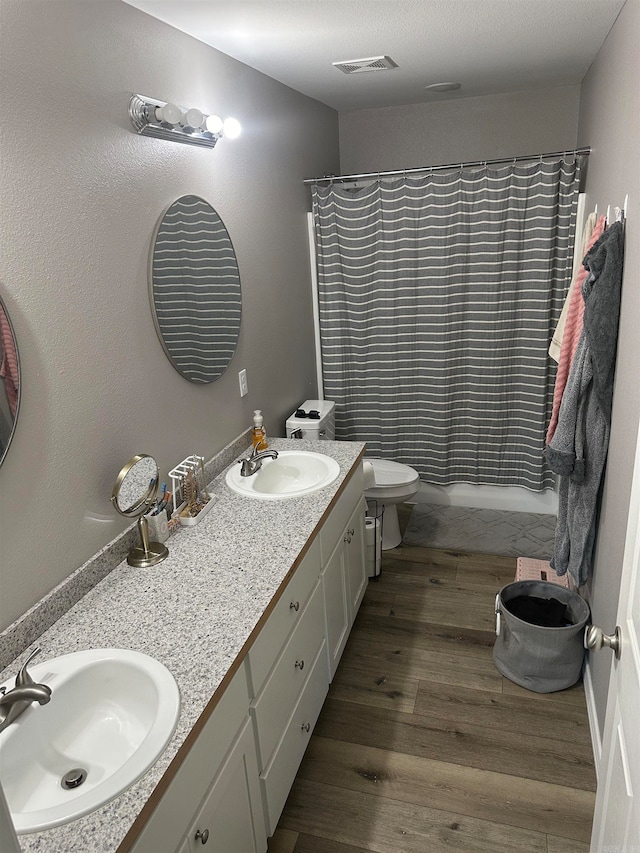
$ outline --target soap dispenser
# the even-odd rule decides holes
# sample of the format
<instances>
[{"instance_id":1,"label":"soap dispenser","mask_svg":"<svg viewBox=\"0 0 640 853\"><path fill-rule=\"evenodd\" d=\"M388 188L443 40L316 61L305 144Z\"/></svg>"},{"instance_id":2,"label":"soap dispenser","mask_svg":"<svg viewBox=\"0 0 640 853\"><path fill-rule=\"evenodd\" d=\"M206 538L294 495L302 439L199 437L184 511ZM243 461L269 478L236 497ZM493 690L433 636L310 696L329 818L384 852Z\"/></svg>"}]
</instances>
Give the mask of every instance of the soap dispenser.
<instances>
[{"instance_id":1,"label":"soap dispenser","mask_svg":"<svg viewBox=\"0 0 640 853\"><path fill-rule=\"evenodd\" d=\"M254 426L252 432L252 436L253 446L256 451L260 452L269 448L263 423L263 418L261 410L255 410L253 420Z\"/></svg>"}]
</instances>

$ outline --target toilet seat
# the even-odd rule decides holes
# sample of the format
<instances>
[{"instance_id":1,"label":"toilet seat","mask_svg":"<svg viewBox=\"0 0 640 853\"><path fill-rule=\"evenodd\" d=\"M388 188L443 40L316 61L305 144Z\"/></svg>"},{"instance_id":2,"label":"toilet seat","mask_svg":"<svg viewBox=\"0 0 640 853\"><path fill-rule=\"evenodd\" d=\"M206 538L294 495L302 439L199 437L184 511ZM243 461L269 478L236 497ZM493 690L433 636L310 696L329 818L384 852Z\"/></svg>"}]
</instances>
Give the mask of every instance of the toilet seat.
<instances>
[{"instance_id":1,"label":"toilet seat","mask_svg":"<svg viewBox=\"0 0 640 853\"><path fill-rule=\"evenodd\" d=\"M374 470L375 486L365 491L365 496L384 501L396 498L406 499L414 495L419 487L419 475L414 469L407 465L388 460L364 457L372 464Z\"/></svg>"}]
</instances>

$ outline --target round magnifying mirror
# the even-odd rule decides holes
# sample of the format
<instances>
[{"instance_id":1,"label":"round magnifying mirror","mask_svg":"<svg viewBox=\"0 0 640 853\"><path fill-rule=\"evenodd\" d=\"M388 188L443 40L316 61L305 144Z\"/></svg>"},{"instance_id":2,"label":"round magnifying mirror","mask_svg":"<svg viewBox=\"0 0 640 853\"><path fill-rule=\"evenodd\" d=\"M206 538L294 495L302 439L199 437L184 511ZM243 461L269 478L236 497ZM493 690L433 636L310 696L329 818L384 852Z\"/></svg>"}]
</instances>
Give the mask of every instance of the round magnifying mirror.
<instances>
[{"instance_id":1,"label":"round magnifying mirror","mask_svg":"<svg viewBox=\"0 0 640 853\"><path fill-rule=\"evenodd\" d=\"M157 492L159 470L155 459L145 454L141 454L134 457L123 467L118 476L112 494L112 501L118 512L127 517L136 517L140 514L140 510L147 511Z\"/></svg>"},{"instance_id":2,"label":"round magnifying mirror","mask_svg":"<svg viewBox=\"0 0 640 853\"><path fill-rule=\"evenodd\" d=\"M117 512L128 518L138 518L138 529L140 534L141 544L131 548L126 561L131 565L138 567L154 566L167 556L168 550L163 543L149 541L148 523L145 516L156 498L158 490L159 469L155 459L147 454L135 455L121 470L112 489L111 501Z\"/></svg>"}]
</instances>

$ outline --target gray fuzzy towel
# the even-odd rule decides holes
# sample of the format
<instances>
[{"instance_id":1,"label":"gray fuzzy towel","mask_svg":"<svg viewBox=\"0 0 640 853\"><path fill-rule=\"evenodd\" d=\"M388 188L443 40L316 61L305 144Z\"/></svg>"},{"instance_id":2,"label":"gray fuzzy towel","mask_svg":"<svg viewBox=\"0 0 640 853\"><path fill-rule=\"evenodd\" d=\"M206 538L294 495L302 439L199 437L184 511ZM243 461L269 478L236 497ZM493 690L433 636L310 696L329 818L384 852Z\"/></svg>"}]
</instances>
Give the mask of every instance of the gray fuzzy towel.
<instances>
[{"instance_id":1,"label":"gray fuzzy towel","mask_svg":"<svg viewBox=\"0 0 640 853\"><path fill-rule=\"evenodd\" d=\"M595 537L600 486L606 460L609 439L623 263L623 225L615 223L608 228L582 261L589 273L582 290L585 305L583 330L573 361L561 403L557 429L546 451L547 460L552 470L559 474L559 505L554 552L551 565L560 576L569 572L579 586L587 582L590 573Z\"/></svg>"}]
</instances>

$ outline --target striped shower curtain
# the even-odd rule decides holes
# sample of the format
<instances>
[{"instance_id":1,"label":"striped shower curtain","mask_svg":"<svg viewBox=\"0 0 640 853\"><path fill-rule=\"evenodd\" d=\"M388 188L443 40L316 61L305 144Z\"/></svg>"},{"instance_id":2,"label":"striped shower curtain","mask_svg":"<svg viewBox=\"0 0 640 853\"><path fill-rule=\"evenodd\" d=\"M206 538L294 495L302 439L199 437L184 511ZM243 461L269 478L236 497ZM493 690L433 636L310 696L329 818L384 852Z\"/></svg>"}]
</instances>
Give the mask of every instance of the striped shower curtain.
<instances>
[{"instance_id":1,"label":"striped shower curtain","mask_svg":"<svg viewBox=\"0 0 640 853\"><path fill-rule=\"evenodd\" d=\"M554 478L543 458L546 428L551 410L555 367L547 351L571 278L573 239L580 169L574 157L555 161L439 172L415 178L377 180L361 189L339 183L313 185L313 214L316 237L321 347L325 398L336 401L336 438L367 441L368 452L413 466L425 481L442 485L457 483L522 486L537 492L554 486Z\"/></svg>"}]
</instances>

